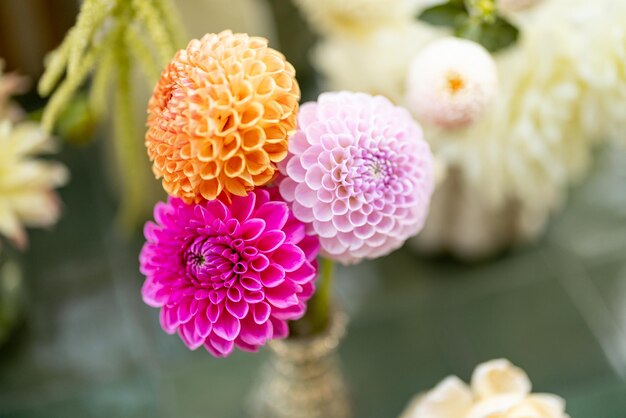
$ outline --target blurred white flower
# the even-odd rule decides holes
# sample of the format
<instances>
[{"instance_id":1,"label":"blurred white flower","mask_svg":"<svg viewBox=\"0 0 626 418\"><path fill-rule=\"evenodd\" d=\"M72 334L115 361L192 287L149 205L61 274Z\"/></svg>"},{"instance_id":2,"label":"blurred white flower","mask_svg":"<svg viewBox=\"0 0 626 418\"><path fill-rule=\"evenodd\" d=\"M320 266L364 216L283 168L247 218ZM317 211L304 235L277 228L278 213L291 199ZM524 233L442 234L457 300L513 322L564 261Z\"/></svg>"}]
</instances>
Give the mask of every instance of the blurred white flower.
<instances>
[{"instance_id":1,"label":"blurred white flower","mask_svg":"<svg viewBox=\"0 0 626 418\"><path fill-rule=\"evenodd\" d=\"M440 383L434 388L423 395L416 397L410 406L400 418L459 418L465 416L473 404L473 396L468 386L456 376L449 376Z\"/></svg>"},{"instance_id":2,"label":"blurred white flower","mask_svg":"<svg viewBox=\"0 0 626 418\"><path fill-rule=\"evenodd\" d=\"M487 362L478 366L473 375L471 388L456 377L452 376L445 379L433 389L422 395L418 395L409 405L400 418L566 418L570 417L565 413L565 403L563 399L555 395L547 394L530 394L530 382L524 371L514 366L506 360L501 359Z\"/></svg>"},{"instance_id":3,"label":"blurred white flower","mask_svg":"<svg viewBox=\"0 0 626 418\"><path fill-rule=\"evenodd\" d=\"M535 6L544 1L545 0L497 0L497 8L505 13L510 12L516 12L526 10L531 8Z\"/></svg>"},{"instance_id":4,"label":"blurred white flower","mask_svg":"<svg viewBox=\"0 0 626 418\"><path fill-rule=\"evenodd\" d=\"M387 97L397 103L403 101L408 64L415 55L424 45L437 36L437 31L425 25L406 24L391 28L386 28L374 30L366 36L355 38L339 36L325 38L315 47L312 63L324 77L325 87L329 90L346 90L367 92L374 95L379 94Z\"/></svg>"},{"instance_id":5,"label":"blurred white flower","mask_svg":"<svg viewBox=\"0 0 626 418\"><path fill-rule=\"evenodd\" d=\"M479 364L472 375L471 384L472 390L479 399L487 398L498 395L510 395L524 397L530 393L531 387L530 381L526 373L521 369L515 366L505 359L498 359Z\"/></svg>"},{"instance_id":6,"label":"blurred white flower","mask_svg":"<svg viewBox=\"0 0 626 418\"><path fill-rule=\"evenodd\" d=\"M409 107L415 114L419 121L433 124L446 128L456 128L468 125L477 119L492 102L496 94L498 77L494 60L486 49L473 41L450 37L446 37L433 42L420 51L410 64L407 83L407 94L406 99Z\"/></svg>"},{"instance_id":7,"label":"blurred white flower","mask_svg":"<svg viewBox=\"0 0 626 418\"><path fill-rule=\"evenodd\" d=\"M566 418L570 417L565 413L565 403L562 398L554 395L546 394L535 394L522 398L512 395L505 395L495 396L476 403L467 414L457 418Z\"/></svg>"},{"instance_id":8,"label":"blurred white flower","mask_svg":"<svg viewBox=\"0 0 626 418\"><path fill-rule=\"evenodd\" d=\"M418 8L425 0L295 0L295 2L316 31L322 34L343 34L356 35L363 34L382 26L393 26L409 22L415 18Z\"/></svg>"},{"instance_id":9,"label":"blurred white flower","mask_svg":"<svg viewBox=\"0 0 626 418\"><path fill-rule=\"evenodd\" d=\"M0 120L8 119L14 121L18 119L23 113L22 109L11 100L11 96L26 92L29 84L28 78L14 73L4 73L4 62L0 58Z\"/></svg>"},{"instance_id":10,"label":"blurred white flower","mask_svg":"<svg viewBox=\"0 0 626 418\"><path fill-rule=\"evenodd\" d=\"M38 124L29 122L23 122L13 126L8 120L0 122L0 234L5 235L17 246L22 248L28 243L24 227L43 227L52 225L58 218L60 210L59 201L53 189L64 184L68 178L68 173L64 166L58 163L37 159L37 156L54 150L54 144L51 138L42 131Z\"/></svg>"}]
</instances>

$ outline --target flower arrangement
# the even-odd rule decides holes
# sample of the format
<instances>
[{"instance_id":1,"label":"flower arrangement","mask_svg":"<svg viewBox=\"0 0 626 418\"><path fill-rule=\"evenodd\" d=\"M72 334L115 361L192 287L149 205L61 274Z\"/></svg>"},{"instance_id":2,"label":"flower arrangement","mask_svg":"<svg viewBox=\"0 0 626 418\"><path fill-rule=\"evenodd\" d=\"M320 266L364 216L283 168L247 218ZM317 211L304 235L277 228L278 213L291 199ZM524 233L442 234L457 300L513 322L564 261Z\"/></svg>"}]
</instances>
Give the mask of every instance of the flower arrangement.
<instances>
[{"instance_id":1,"label":"flower arrangement","mask_svg":"<svg viewBox=\"0 0 626 418\"><path fill-rule=\"evenodd\" d=\"M348 31L335 16L348 3L355 9L370 10L368 0L326 1L323 7L329 11L324 22L309 1L295 1L316 31L323 35L313 52L312 63L324 77L327 88L369 92L384 95L397 104L406 104L423 127L436 158L447 167L447 175L438 186L433 199L433 213L418 241L421 249L448 250L465 257L476 257L489 254L502 247L530 240L540 234L550 213L562 206L569 186L584 175L592 160L592 149L603 141L617 137L626 125L625 110L626 75L624 71L625 3L613 0L586 1L570 0L518 1L514 0L387 2L385 16L393 16L394 24L388 25L389 19L375 20L357 13L353 15L362 31ZM467 55L463 65L454 64ZM465 71L462 78L457 77L461 68ZM468 87L482 85L478 91ZM473 47L460 47L471 42Z\"/></svg>"},{"instance_id":2,"label":"flower arrangement","mask_svg":"<svg viewBox=\"0 0 626 418\"><path fill-rule=\"evenodd\" d=\"M455 376L448 377L431 390L416 397L402 414L401 418L487 418L491 417L506 418L522 417L527 418L569 418L565 411L565 401L556 395L531 393L531 383L526 373L521 369L511 364L508 360L499 359L486 362L476 367L469 386L461 380Z\"/></svg>"},{"instance_id":3,"label":"flower arrangement","mask_svg":"<svg viewBox=\"0 0 626 418\"><path fill-rule=\"evenodd\" d=\"M226 31L190 41L186 49L179 51L164 70L150 101L146 144L156 178L163 178L163 186L170 195L168 202L156 205L154 212L155 221L145 225L146 242L140 256L141 271L146 277L142 292L146 304L160 308L161 325L167 333L178 333L190 350L203 346L216 357L226 357L236 348L253 352L270 340L287 337L291 333L310 335L323 331L329 322L332 261L349 264L390 253L423 227L433 187L432 158L421 129L406 110L396 106L381 96L343 92L322 94L317 101L298 106L299 90L294 70L281 53L269 47L265 39ZM317 262L318 251L324 258Z\"/></svg>"}]
</instances>

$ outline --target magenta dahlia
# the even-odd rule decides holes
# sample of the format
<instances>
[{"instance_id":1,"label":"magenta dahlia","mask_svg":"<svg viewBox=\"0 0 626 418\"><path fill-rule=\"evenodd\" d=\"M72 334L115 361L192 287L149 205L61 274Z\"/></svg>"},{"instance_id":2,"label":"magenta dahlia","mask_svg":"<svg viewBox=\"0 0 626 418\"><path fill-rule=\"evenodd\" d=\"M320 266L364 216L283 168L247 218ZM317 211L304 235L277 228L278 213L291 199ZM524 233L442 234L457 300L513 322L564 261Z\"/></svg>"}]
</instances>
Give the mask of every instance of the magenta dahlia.
<instances>
[{"instance_id":1,"label":"magenta dahlia","mask_svg":"<svg viewBox=\"0 0 626 418\"><path fill-rule=\"evenodd\" d=\"M255 351L268 340L286 337L288 333L287 320L301 319L306 309L306 303L313 293L317 267L315 259L319 249L318 237L306 235L304 224L295 218L276 190L256 189L243 197L233 196L230 205L217 200L188 204L177 198L170 198L167 203L157 203L154 212L156 222L147 222L144 233L147 240L140 255L141 272L147 277L142 289L143 299L147 305L160 308L161 327L170 334L177 332L185 344L193 350L203 346L216 357L224 357L230 354L235 346L247 351Z\"/></svg>"},{"instance_id":2,"label":"magenta dahlia","mask_svg":"<svg viewBox=\"0 0 626 418\"><path fill-rule=\"evenodd\" d=\"M433 188L432 156L428 144L424 141L421 128L404 108L395 106L385 98L361 93L338 92L321 94L317 102L304 103L298 115L298 130L289 140L289 156L278 165L284 177L279 184L281 194L290 204L295 217L309 225L309 229L320 237L320 243L325 256L345 264L357 262L364 258L376 258L399 248L407 238L419 232L425 221Z\"/></svg>"}]
</instances>

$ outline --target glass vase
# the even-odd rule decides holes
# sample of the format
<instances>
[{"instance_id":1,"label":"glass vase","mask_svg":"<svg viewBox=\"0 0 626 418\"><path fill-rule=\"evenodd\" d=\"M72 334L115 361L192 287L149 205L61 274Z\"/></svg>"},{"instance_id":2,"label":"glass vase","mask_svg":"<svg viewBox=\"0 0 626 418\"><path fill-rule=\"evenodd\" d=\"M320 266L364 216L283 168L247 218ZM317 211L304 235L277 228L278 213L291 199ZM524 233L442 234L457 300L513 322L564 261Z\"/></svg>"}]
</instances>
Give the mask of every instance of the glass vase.
<instances>
[{"instance_id":1,"label":"glass vase","mask_svg":"<svg viewBox=\"0 0 626 418\"><path fill-rule=\"evenodd\" d=\"M327 330L315 336L288 338L284 340L277 340L269 342L270 358L263 370L253 398L251 415L255 418L348 418L352 417L346 382L341 371L337 351L345 332L347 317L341 312L333 312Z\"/></svg>"}]
</instances>

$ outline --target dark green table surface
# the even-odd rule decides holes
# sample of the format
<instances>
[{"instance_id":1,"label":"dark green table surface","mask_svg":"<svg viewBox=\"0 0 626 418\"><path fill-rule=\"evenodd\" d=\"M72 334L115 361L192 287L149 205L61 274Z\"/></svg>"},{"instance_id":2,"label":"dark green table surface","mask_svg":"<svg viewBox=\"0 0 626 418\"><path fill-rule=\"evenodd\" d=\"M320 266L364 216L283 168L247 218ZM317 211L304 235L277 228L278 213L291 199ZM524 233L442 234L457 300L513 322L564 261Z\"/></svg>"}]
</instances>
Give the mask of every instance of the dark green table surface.
<instances>
[{"instance_id":1,"label":"dark green table surface","mask_svg":"<svg viewBox=\"0 0 626 418\"><path fill-rule=\"evenodd\" d=\"M468 379L474 366L484 360L505 356L529 372L536 391L555 392L565 397L572 418L626 418L626 183L626 153L609 150L598 154L597 167L583 185L573 190L566 210L554 218L547 236L534 246L517 250L488 263L469 266L449 260L423 260L404 250L379 261L339 270L338 290L351 317L350 329L340 352L350 379L358 418L395 418L412 395L431 386L450 373ZM112 225L114 201L106 189L98 144L86 148L65 150L62 156L73 172L72 183L61 192L65 205L64 219L52 231L33 231L30 251L25 259L28 303L23 325L0 351L0 418L175 417L241 418L250 387L266 354L252 355L238 353L226 360L216 360L202 350L188 352L179 339L161 332L156 311L142 304L139 291L142 279L136 268L141 236L125 241L118 237Z\"/></svg>"}]
</instances>

